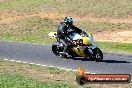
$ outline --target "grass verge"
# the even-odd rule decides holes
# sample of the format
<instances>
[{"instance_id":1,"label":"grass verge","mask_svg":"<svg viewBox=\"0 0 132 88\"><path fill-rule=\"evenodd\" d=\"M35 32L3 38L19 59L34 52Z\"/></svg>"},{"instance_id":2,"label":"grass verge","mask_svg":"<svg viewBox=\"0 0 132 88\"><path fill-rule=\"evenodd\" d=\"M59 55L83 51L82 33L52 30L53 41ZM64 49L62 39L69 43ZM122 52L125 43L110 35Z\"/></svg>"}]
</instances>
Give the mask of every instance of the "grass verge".
<instances>
[{"instance_id":1,"label":"grass verge","mask_svg":"<svg viewBox=\"0 0 132 88\"><path fill-rule=\"evenodd\" d=\"M15 62L6 61L0 60L0 88L79 88L82 86L79 86L76 82L75 78L76 74L75 72L62 70L56 68L50 67L44 67L35 65L19 63ZM130 84L87 84L81 87L86 88L130 88L132 86L131 82Z\"/></svg>"},{"instance_id":2,"label":"grass verge","mask_svg":"<svg viewBox=\"0 0 132 88\"><path fill-rule=\"evenodd\" d=\"M73 86L67 84L57 83L52 82L54 83L49 83L43 82L30 78L22 76L7 74L0 74L0 88L61 88L59 87L64 88L73 88Z\"/></svg>"},{"instance_id":3,"label":"grass verge","mask_svg":"<svg viewBox=\"0 0 132 88\"><path fill-rule=\"evenodd\" d=\"M69 75L73 76L72 73L61 70L56 68L48 67L43 67L34 65L26 64L19 63L6 61L0 60L0 88L74 88L77 86L71 83L67 81L69 80L66 78L66 74ZM68 78L72 79L69 77L68 77ZM61 78L64 77L63 79ZM73 80L72 81L73 83Z\"/></svg>"},{"instance_id":4,"label":"grass verge","mask_svg":"<svg viewBox=\"0 0 132 88\"><path fill-rule=\"evenodd\" d=\"M123 52L132 53L132 44L130 43L125 43L111 42L97 42L96 40L95 44L101 49L105 49L104 50L110 51Z\"/></svg>"},{"instance_id":5,"label":"grass verge","mask_svg":"<svg viewBox=\"0 0 132 88\"><path fill-rule=\"evenodd\" d=\"M29 42L44 43L46 43L50 41L51 41L49 37L48 38L48 33L51 31L55 31L57 23L58 22L56 22L52 20L47 18L33 17L29 17L29 18L18 21L8 24L0 24L0 39L3 40L9 40L16 41Z\"/></svg>"}]
</instances>

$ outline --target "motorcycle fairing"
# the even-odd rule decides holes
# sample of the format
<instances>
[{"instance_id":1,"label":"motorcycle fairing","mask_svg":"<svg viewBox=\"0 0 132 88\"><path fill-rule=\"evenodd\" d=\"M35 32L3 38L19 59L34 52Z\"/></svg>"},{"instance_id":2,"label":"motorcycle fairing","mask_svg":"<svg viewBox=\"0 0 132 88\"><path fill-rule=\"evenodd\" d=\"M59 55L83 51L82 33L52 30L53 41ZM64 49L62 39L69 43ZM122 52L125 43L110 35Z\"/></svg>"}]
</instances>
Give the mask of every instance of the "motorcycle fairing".
<instances>
[{"instance_id":1,"label":"motorcycle fairing","mask_svg":"<svg viewBox=\"0 0 132 88\"><path fill-rule=\"evenodd\" d=\"M86 45L84 46L73 47L72 50L78 54L78 55L83 57L87 57L87 56L84 52L84 50L85 49L86 49L87 46L93 42L93 37L91 33L87 33L90 35L85 34L85 33L81 35L80 35L77 33L73 33L69 35L70 39L74 40L81 39L83 40L83 45ZM97 47L95 45L91 45L90 47L89 45L89 48L94 49ZM84 49L82 49L80 47L84 48Z\"/></svg>"},{"instance_id":2,"label":"motorcycle fairing","mask_svg":"<svg viewBox=\"0 0 132 88\"><path fill-rule=\"evenodd\" d=\"M87 55L86 56L83 49L80 49L80 47L74 47L71 49L79 55L79 56L86 57Z\"/></svg>"}]
</instances>

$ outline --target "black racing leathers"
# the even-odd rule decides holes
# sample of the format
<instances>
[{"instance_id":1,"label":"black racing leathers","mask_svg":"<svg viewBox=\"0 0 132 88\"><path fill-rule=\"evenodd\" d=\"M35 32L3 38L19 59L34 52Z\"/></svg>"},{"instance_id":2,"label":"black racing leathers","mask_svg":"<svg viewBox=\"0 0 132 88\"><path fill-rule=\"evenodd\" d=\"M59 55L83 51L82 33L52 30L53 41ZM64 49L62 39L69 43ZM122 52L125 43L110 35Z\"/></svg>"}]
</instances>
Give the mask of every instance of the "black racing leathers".
<instances>
[{"instance_id":1,"label":"black racing leathers","mask_svg":"<svg viewBox=\"0 0 132 88\"><path fill-rule=\"evenodd\" d=\"M64 39L66 39L64 38L68 36L67 30L70 29L71 29L77 33L82 33L82 30L74 26L75 25L69 26L65 25L65 23L60 23L59 27L58 25L57 34L57 38Z\"/></svg>"},{"instance_id":2,"label":"black racing leathers","mask_svg":"<svg viewBox=\"0 0 132 88\"><path fill-rule=\"evenodd\" d=\"M82 30L78 28L73 25L72 26L68 26L64 23L63 22L59 24L61 25L58 26L57 33L57 38L60 39L60 40L63 44L65 47L64 48L64 52L67 52L68 45L66 37L67 38L68 37L68 33L67 30L70 29L71 29L77 33L82 33Z\"/></svg>"}]
</instances>

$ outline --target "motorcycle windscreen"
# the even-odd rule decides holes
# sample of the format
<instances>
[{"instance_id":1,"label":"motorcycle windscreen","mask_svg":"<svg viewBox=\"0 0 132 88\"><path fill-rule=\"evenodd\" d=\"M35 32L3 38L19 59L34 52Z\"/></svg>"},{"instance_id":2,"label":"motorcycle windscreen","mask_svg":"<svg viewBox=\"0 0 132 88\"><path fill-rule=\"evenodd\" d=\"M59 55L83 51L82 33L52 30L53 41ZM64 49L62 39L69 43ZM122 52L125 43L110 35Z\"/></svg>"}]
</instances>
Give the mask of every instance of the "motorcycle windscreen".
<instances>
[{"instance_id":1,"label":"motorcycle windscreen","mask_svg":"<svg viewBox=\"0 0 132 88\"><path fill-rule=\"evenodd\" d=\"M75 40L79 39L80 35L76 33L73 33L69 35L69 38L73 40Z\"/></svg>"},{"instance_id":2,"label":"motorcycle windscreen","mask_svg":"<svg viewBox=\"0 0 132 88\"><path fill-rule=\"evenodd\" d=\"M80 36L80 35L76 33L73 33L68 37L73 40L82 39L83 41L83 45L88 45L92 43L93 42L93 38L89 36Z\"/></svg>"}]
</instances>

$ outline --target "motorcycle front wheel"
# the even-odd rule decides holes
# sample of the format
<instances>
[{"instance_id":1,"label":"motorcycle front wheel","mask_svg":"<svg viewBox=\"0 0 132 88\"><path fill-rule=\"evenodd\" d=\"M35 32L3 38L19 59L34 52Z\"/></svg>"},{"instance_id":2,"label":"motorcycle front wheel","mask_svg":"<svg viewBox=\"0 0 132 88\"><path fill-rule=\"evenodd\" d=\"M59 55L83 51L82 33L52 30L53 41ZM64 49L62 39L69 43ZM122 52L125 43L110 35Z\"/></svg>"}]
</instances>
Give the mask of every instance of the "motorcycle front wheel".
<instances>
[{"instance_id":1,"label":"motorcycle front wheel","mask_svg":"<svg viewBox=\"0 0 132 88\"><path fill-rule=\"evenodd\" d=\"M95 48L94 50L93 57L96 62L99 62L103 60L103 55L102 51L98 48Z\"/></svg>"}]
</instances>

